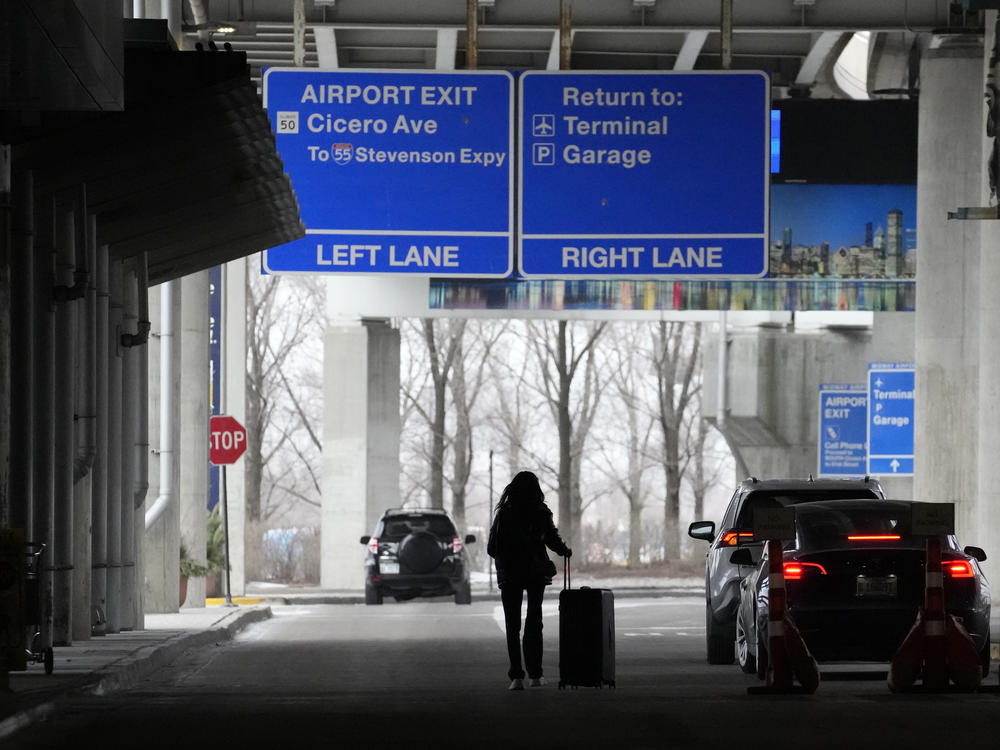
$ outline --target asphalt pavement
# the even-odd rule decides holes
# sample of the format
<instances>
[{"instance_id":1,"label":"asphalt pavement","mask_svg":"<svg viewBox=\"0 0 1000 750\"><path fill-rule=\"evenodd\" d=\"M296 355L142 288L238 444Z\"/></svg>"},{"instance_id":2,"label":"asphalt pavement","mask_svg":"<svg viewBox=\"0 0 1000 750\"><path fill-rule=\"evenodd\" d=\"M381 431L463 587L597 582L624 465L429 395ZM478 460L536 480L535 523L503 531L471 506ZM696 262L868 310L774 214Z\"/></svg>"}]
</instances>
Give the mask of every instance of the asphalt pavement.
<instances>
[{"instance_id":1,"label":"asphalt pavement","mask_svg":"<svg viewBox=\"0 0 1000 750\"><path fill-rule=\"evenodd\" d=\"M333 591L314 588L260 585L248 587L247 597L233 599L232 605L216 598L207 600L208 607L185 608L175 613L145 615L144 629L110 634L54 648L54 671L47 675L41 663L29 663L26 671L8 672L8 690L0 690L0 742L22 728L59 710L61 702L77 694L105 694L127 689L174 660L185 651L231 640L241 629L272 616L272 606L348 603L363 603L363 595L352 591ZM574 580L574 585L606 586L615 589L616 598L689 595L702 592L701 581L679 580L654 584L637 581L579 581ZM1000 656L1000 608L995 608L992 627L994 660ZM479 586L476 600L499 599L498 593ZM986 683L992 684L997 678L995 670Z\"/></svg>"}]
</instances>

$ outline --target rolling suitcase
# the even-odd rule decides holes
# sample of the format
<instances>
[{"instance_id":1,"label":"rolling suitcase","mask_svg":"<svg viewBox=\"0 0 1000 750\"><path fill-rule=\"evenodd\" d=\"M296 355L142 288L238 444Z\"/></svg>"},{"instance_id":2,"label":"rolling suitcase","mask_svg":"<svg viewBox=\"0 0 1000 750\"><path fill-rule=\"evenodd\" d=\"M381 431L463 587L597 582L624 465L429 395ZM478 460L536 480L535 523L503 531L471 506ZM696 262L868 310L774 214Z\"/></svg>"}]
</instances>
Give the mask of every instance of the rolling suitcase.
<instances>
[{"instance_id":1,"label":"rolling suitcase","mask_svg":"<svg viewBox=\"0 0 1000 750\"><path fill-rule=\"evenodd\" d=\"M583 587L572 590L568 557L564 561L564 588L559 595L559 667L560 673L559 688L583 686L592 687L615 686L615 637L614 598L612 590Z\"/></svg>"}]
</instances>

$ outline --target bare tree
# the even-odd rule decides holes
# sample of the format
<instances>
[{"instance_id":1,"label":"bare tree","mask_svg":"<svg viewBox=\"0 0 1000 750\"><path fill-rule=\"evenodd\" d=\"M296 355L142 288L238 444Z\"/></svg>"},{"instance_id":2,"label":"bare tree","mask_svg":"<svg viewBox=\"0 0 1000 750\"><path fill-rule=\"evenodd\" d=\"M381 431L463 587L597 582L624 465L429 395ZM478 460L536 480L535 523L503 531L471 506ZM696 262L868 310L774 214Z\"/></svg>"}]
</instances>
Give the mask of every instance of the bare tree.
<instances>
[{"instance_id":1,"label":"bare tree","mask_svg":"<svg viewBox=\"0 0 1000 750\"><path fill-rule=\"evenodd\" d=\"M317 480L319 443L314 425L320 418L304 409L300 390L309 380L290 373L293 358L302 367L303 346L309 339L320 340L322 331L323 292L319 280L302 278L289 282L289 277L263 276L250 272L247 276L247 335L246 412L248 443L246 454L246 497L248 521L257 522L287 511L289 503L302 502L318 506L319 489Z\"/></svg>"},{"instance_id":2,"label":"bare tree","mask_svg":"<svg viewBox=\"0 0 1000 750\"><path fill-rule=\"evenodd\" d=\"M557 427L559 460L557 469L560 529L573 546L579 546L583 500L580 491L580 459L601 395L601 384L594 357L594 348L606 326L605 322L570 326L565 320L556 322L528 323L529 345L535 356L541 381L537 387L544 396ZM584 377L574 393L574 382L582 370Z\"/></svg>"},{"instance_id":3,"label":"bare tree","mask_svg":"<svg viewBox=\"0 0 1000 750\"><path fill-rule=\"evenodd\" d=\"M506 346L495 347L489 363L490 374L496 401L487 417L495 432L502 447L500 453L503 457L511 475L523 467L523 455L536 465L540 463L538 454L532 447L532 442L529 436L535 432L543 417L533 384L532 359L526 356L528 352L523 324L510 330L520 331L523 335L509 335L503 340Z\"/></svg>"},{"instance_id":4,"label":"bare tree","mask_svg":"<svg viewBox=\"0 0 1000 750\"><path fill-rule=\"evenodd\" d=\"M692 515L694 520L705 518L704 502L708 491L717 484L725 468L724 451L720 450L720 441L725 444L718 432L713 429L702 413L702 392L699 388L694 395L685 422L685 432L687 444L686 457L683 462L682 474L693 495L693 508Z\"/></svg>"},{"instance_id":5,"label":"bare tree","mask_svg":"<svg viewBox=\"0 0 1000 750\"><path fill-rule=\"evenodd\" d=\"M650 405L654 397L648 375L644 374L639 359L646 360L641 364L648 364L649 352L640 352L643 346L636 326L629 324L615 324L611 341L611 351L606 364L616 397L612 410L605 398L605 410L611 423L605 430L605 435L612 438L601 448L604 455L602 471L615 484L625 497L629 512L629 526L627 559L630 566L637 566L641 560L643 544L642 514L648 494L645 474L657 463L651 456L650 445L656 422ZM621 471L623 451L625 471Z\"/></svg>"},{"instance_id":6,"label":"bare tree","mask_svg":"<svg viewBox=\"0 0 1000 750\"><path fill-rule=\"evenodd\" d=\"M457 341L451 379L449 383L454 411L454 436L451 442L453 471L448 481L452 496L452 515L459 529L466 528L466 499L474 454L474 426L473 411L486 381L493 347L507 326L488 325L480 321L475 327L476 337L463 337Z\"/></svg>"},{"instance_id":7,"label":"bare tree","mask_svg":"<svg viewBox=\"0 0 1000 750\"><path fill-rule=\"evenodd\" d=\"M681 429L685 414L700 383L694 377L700 362L700 324L660 321L652 333L653 361L657 376L658 416L663 442L662 458L665 475L665 486L663 543L665 561L680 559L679 520L682 452Z\"/></svg>"},{"instance_id":8,"label":"bare tree","mask_svg":"<svg viewBox=\"0 0 1000 750\"><path fill-rule=\"evenodd\" d=\"M407 409L420 416L430 429L430 446L427 455L429 470L425 485L429 507L444 508L445 456L447 444L448 388L456 358L460 351L467 323L466 319L450 319L443 321L428 318L421 320L420 325L428 369L426 378L430 391L430 405L425 404L426 387L415 388L416 383L402 383L405 418Z\"/></svg>"}]
</instances>

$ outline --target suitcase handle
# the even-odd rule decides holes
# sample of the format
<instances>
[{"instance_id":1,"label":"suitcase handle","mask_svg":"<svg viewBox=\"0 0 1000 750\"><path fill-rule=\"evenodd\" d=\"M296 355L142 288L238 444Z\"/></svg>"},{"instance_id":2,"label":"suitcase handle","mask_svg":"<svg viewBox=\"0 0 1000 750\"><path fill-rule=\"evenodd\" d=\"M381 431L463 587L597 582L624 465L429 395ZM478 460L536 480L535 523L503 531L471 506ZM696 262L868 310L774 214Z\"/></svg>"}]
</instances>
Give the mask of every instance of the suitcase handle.
<instances>
[{"instance_id":1,"label":"suitcase handle","mask_svg":"<svg viewBox=\"0 0 1000 750\"><path fill-rule=\"evenodd\" d=\"M571 588L571 578L569 557L564 557L564 590Z\"/></svg>"}]
</instances>

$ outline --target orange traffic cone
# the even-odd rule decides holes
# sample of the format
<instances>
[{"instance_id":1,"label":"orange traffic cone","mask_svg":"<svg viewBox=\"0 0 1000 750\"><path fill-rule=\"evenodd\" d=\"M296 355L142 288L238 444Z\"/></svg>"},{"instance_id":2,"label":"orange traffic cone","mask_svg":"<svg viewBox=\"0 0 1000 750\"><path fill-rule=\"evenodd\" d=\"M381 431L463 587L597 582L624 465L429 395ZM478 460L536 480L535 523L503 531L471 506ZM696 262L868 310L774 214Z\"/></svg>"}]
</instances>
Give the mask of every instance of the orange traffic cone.
<instances>
[{"instance_id":1,"label":"orange traffic cone","mask_svg":"<svg viewBox=\"0 0 1000 750\"><path fill-rule=\"evenodd\" d=\"M792 671L795 678L806 692L811 693L815 692L819 685L820 679L818 664L806 645L797 627L791 617L786 613L784 622L785 642Z\"/></svg>"},{"instance_id":2,"label":"orange traffic cone","mask_svg":"<svg viewBox=\"0 0 1000 750\"><path fill-rule=\"evenodd\" d=\"M888 686L891 692L899 692L912 687L919 675L923 661L924 645L924 634L923 611L919 609L915 623L892 658L888 678Z\"/></svg>"},{"instance_id":3,"label":"orange traffic cone","mask_svg":"<svg viewBox=\"0 0 1000 750\"><path fill-rule=\"evenodd\" d=\"M958 689L967 692L973 692L979 687L982 676L981 666L978 652L975 645L961 621L956 617L949 615L946 620L946 656L948 676Z\"/></svg>"}]
</instances>

